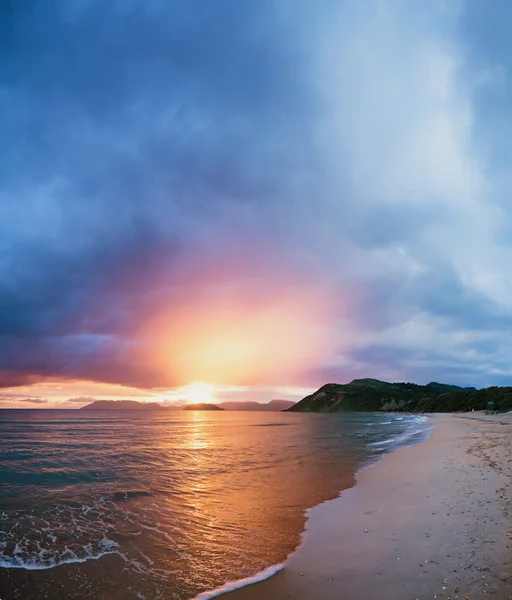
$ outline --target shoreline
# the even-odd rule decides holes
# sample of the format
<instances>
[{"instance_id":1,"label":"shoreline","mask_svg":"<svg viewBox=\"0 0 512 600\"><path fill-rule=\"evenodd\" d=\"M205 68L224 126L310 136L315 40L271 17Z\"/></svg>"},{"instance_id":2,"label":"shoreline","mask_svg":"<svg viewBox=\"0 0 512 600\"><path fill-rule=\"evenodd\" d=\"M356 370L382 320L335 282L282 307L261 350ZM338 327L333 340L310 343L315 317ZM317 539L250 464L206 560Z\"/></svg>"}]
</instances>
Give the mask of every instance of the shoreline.
<instances>
[{"instance_id":1,"label":"shoreline","mask_svg":"<svg viewBox=\"0 0 512 600\"><path fill-rule=\"evenodd\" d=\"M385 457L399 450L403 450L417 445L426 442L430 439L430 434L435 425L431 425L426 429L427 435L425 439L400 446L388 451L377 458L372 462L361 465L354 475L353 485L347 488L341 489L336 497L325 500L304 510L305 523L298 544L292 552L285 558L283 562L269 566L253 575L242 579L227 581L220 587L202 592L189 600L209 600L220 597L225 597L236 590L242 590L247 587L267 580L274 576L285 568L291 557L300 549L304 542L304 538L306 534L310 517L310 512L326 503L336 501L340 499L342 495L358 485L359 475L362 471L372 468L379 464ZM425 420L430 421L433 415L426 415Z\"/></svg>"},{"instance_id":2,"label":"shoreline","mask_svg":"<svg viewBox=\"0 0 512 600\"><path fill-rule=\"evenodd\" d=\"M299 546L286 560L281 570L256 583L232 582L231 591L213 590L208 596L227 600L288 599L308 600L313 598L373 600L377 597L404 600L430 598L471 599L493 595L500 600L512 599L512 534L510 527L512 440L512 415L497 415L486 419L479 414L460 415L430 415L433 427L427 440L391 452L369 468L363 468L357 473L355 486L340 493L339 497L308 509L306 527Z\"/></svg>"},{"instance_id":3,"label":"shoreline","mask_svg":"<svg viewBox=\"0 0 512 600\"><path fill-rule=\"evenodd\" d=\"M272 565L250 577L229 582L194 596L192 600L258 600L266 596L271 600L289 599L364 600L424 600L432 598L447 600L474 600L492 595L499 600L512 600L512 535L510 510L512 503L512 414L488 416L476 412L451 415L428 415L428 437L394 449L357 469L352 486L339 492L337 496L304 510L305 523L297 546L282 563ZM120 555L103 557L99 570L95 561L49 569L50 576L35 572L13 573L19 569L0 569L5 577L0 587L1 598L48 598L66 600L72 588L78 598L108 598L112 600L125 600L127 590L122 581L123 564Z\"/></svg>"}]
</instances>

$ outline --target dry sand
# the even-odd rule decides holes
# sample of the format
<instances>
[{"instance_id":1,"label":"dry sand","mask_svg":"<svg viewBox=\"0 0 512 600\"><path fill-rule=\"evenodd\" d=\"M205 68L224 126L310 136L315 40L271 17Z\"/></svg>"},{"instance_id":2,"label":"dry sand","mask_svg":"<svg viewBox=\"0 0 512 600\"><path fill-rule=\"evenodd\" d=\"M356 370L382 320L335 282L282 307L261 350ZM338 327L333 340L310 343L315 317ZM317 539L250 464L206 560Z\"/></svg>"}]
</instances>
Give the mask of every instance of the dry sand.
<instances>
[{"instance_id":1,"label":"dry sand","mask_svg":"<svg viewBox=\"0 0 512 600\"><path fill-rule=\"evenodd\" d=\"M291 600L413 600L417 599L472 600L491 597L500 600L512 598L512 538L510 512L512 505L512 419L511 415L487 417L472 414L463 416L434 416L432 422L435 426L429 441L391 453L376 465L359 473L357 486L344 492L341 497L311 509L303 544L288 560L283 570L269 579L220 596L221 600Z\"/></svg>"}]
</instances>

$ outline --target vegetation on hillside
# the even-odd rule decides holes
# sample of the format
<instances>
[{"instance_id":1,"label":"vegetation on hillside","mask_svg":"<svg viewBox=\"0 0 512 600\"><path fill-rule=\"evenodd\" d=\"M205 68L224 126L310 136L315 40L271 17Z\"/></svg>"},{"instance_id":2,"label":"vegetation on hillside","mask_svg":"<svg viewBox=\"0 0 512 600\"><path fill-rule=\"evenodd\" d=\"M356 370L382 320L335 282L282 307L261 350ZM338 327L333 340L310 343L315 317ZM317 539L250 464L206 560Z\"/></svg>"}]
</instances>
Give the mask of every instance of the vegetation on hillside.
<instances>
[{"instance_id":1,"label":"vegetation on hillside","mask_svg":"<svg viewBox=\"0 0 512 600\"><path fill-rule=\"evenodd\" d=\"M365 411L369 412L382 411L417 412L454 412L486 409L488 401L493 401L496 411L512 410L512 387L492 387L479 390L475 388L465 388L433 382L423 386L412 383L390 383L373 379L357 379L348 384L326 384L317 391L299 402L288 410L294 412L332 412Z\"/></svg>"}]
</instances>

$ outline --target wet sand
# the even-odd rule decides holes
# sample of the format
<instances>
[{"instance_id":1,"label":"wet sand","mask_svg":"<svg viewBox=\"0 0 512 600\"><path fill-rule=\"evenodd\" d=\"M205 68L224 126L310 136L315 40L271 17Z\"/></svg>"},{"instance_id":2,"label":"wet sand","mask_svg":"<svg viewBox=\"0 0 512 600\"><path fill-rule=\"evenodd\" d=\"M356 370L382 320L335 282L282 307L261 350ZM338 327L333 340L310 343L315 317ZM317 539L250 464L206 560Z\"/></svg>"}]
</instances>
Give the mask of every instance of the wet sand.
<instances>
[{"instance_id":1,"label":"wet sand","mask_svg":"<svg viewBox=\"0 0 512 600\"><path fill-rule=\"evenodd\" d=\"M485 417L474 413L469 415L433 416L434 427L429 441L391 453L374 466L359 473L357 486L346 491L338 498L311 509L302 545L287 561L283 570L267 580L221 595L222 600L277 600L294 598L298 600L419 600L436 598L440 600L473 600L490 597L499 600L512 599L512 540L511 519L512 497L512 415Z\"/></svg>"}]
</instances>

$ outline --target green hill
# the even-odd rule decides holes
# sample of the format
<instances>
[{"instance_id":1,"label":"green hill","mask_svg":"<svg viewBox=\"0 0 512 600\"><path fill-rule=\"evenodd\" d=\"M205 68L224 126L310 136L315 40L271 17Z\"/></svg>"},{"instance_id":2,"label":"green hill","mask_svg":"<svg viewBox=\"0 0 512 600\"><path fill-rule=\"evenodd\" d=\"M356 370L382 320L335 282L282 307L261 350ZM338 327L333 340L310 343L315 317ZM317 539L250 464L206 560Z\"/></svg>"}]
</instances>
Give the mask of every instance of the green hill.
<instances>
[{"instance_id":1,"label":"green hill","mask_svg":"<svg viewBox=\"0 0 512 600\"><path fill-rule=\"evenodd\" d=\"M418 403L417 410L423 412L454 412L474 410L485 410L489 401L494 402L495 411L505 411L512 410L512 387L501 387L493 386L479 390L469 388L456 392L448 392L440 394L434 398L426 398Z\"/></svg>"},{"instance_id":2,"label":"green hill","mask_svg":"<svg viewBox=\"0 0 512 600\"><path fill-rule=\"evenodd\" d=\"M453 412L485 409L488 401L494 401L496 410L500 411L512 409L512 387L492 387L479 390L471 387L465 388L433 382L423 386L412 383L390 383L372 379L357 379L348 384L326 384L314 393L306 397L288 410L292 412L339 412L360 411L364 412L389 411L416 412Z\"/></svg>"}]
</instances>

